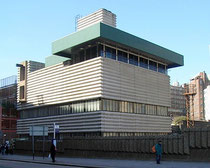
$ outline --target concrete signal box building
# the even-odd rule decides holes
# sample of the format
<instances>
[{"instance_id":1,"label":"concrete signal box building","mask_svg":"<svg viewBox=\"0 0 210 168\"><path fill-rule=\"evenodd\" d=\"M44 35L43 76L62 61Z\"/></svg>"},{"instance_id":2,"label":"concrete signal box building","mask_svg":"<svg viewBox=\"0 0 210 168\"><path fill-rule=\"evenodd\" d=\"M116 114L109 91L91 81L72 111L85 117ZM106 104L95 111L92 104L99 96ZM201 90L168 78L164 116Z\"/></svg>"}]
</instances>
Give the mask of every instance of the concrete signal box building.
<instances>
[{"instance_id":1,"label":"concrete signal box building","mask_svg":"<svg viewBox=\"0 0 210 168\"><path fill-rule=\"evenodd\" d=\"M45 67L40 63L30 61L26 61L20 64L19 70L18 99L18 109L20 112L20 119L17 124L18 132L21 136L27 136L29 132L29 126L34 125L47 125L49 128L49 133L53 133L53 123L59 124L59 133L61 138L72 136L136 136L148 134L166 134L170 132L171 119L168 115L168 109L170 106L170 79L167 73L167 69L177 67L183 65L183 56L167 49L116 28L115 27L116 16L109 11L101 8L95 15L99 15L104 22L99 19L92 14L84 19L86 25L83 27L80 19L79 30L67 36L57 40L52 43L52 56L46 58ZM104 21L108 21L114 25L109 25ZM86 22L89 18L90 25Z\"/></svg>"}]
</instances>

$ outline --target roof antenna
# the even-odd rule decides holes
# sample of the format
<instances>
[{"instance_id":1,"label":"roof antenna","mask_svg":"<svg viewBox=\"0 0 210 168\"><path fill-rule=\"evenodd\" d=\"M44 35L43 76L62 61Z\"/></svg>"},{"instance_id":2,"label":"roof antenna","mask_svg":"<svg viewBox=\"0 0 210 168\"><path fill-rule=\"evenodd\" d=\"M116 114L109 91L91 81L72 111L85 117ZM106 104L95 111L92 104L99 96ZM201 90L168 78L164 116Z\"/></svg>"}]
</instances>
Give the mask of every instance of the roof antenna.
<instances>
[{"instance_id":1,"label":"roof antenna","mask_svg":"<svg viewBox=\"0 0 210 168\"><path fill-rule=\"evenodd\" d=\"M77 23L78 19L80 19L82 16L79 14L75 16L75 31L77 31L77 29L78 21Z\"/></svg>"}]
</instances>

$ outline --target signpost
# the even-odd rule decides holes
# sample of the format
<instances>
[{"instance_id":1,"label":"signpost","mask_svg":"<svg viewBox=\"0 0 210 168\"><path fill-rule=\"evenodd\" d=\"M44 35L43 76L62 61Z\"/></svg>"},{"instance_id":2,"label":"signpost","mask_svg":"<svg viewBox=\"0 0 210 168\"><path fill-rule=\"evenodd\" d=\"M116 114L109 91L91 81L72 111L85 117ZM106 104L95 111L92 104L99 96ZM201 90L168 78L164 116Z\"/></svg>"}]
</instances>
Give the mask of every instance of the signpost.
<instances>
[{"instance_id":1,"label":"signpost","mask_svg":"<svg viewBox=\"0 0 210 168\"><path fill-rule=\"evenodd\" d=\"M44 158L44 146L45 136L48 136L48 127L46 126L30 126L29 131L30 136L32 136L32 144L33 158L34 161L34 136L43 136L43 160Z\"/></svg>"},{"instance_id":2,"label":"signpost","mask_svg":"<svg viewBox=\"0 0 210 168\"><path fill-rule=\"evenodd\" d=\"M54 122L54 128L53 126L54 130L53 129L54 134L53 143L55 146L56 148L56 133L59 133L59 125L56 125Z\"/></svg>"}]
</instances>

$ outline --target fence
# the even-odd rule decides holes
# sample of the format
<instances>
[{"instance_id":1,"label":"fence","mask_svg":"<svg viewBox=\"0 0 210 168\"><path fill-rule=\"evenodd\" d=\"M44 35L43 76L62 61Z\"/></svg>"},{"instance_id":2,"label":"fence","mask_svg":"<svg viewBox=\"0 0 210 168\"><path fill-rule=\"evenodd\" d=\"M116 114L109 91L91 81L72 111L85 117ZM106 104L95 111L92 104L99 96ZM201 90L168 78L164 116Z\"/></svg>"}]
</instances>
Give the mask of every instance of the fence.
<instances>
[{"instance_id":1,"label":"fence","mask_svg":"<svg viewBox=\"0 0 210 168\"><path fill-rule=\"evenodd\" d=\"M93 156L107 156L111 155L118 156L122 155L128 158L132 158L135 154L139 155L140 154L152 154L152 146L156 144L158 140L162 140L163 155L179 155L181 156L186 155L190 156L191 149L206 149L210 148L210 127L207 128L191 129L185 129L181 134L161 136L156 136L134 137L86 137L88 138L82 137L72 138L67 140L63 140L57 143L57 149L59 154L62 154L74 156L82 156L86 157L88 155L89 157ZM18 141L16 144L16 151L31 151L31 141L23 141L25 142ZM35 142L35 149L37 153L42 152L42 142ZM50 142L46 142L46 148L49 152Z\"/></svg>"}]
</instances>

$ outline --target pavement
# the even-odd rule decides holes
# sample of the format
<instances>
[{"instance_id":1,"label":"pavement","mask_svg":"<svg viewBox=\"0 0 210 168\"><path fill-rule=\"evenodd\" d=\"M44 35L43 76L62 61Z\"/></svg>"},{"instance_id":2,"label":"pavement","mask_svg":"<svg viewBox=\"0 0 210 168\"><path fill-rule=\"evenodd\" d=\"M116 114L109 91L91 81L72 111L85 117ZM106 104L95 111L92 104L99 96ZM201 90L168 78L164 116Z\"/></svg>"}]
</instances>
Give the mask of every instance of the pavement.
<instances>
[{"instance_id":1,"label":"pavement","mask_svg":"<svg viewBox=\"0 0 210 168\"><path fill-rule=\"evenodd\" d=\"M52 164L51 158L45 157L43 160L43 157L37 156L34 157L34 161L32 156L20 155L0 155L0 160L4 160L15 161L32 163L43 164L53 165L64 166L85 167L86 168L201 168L199 167L206 168L210 168L210 162L194 162L174 161L162 161L160 165L157 165L155 161L156 160L152 161L132 160L128 160L110 159L98 159L80 158L60 157L56 157L56 162Z\"/></svg>"}]
</instances>

